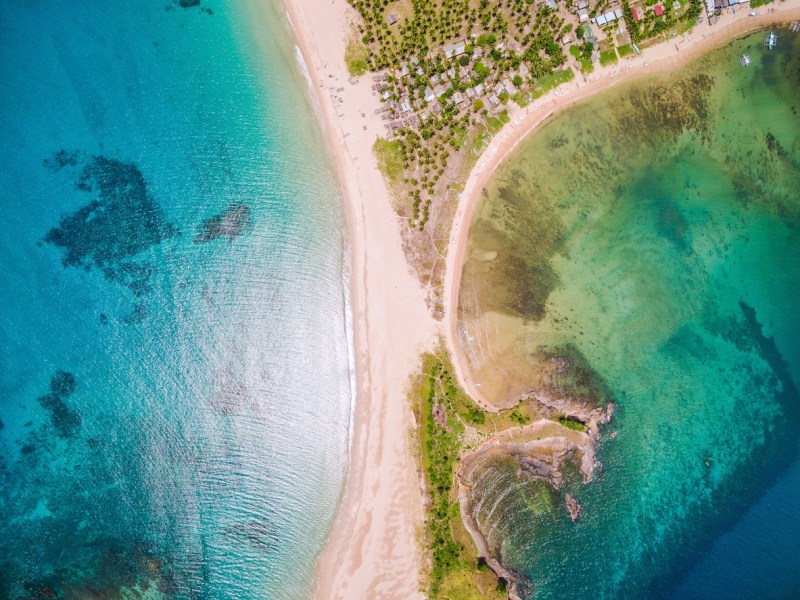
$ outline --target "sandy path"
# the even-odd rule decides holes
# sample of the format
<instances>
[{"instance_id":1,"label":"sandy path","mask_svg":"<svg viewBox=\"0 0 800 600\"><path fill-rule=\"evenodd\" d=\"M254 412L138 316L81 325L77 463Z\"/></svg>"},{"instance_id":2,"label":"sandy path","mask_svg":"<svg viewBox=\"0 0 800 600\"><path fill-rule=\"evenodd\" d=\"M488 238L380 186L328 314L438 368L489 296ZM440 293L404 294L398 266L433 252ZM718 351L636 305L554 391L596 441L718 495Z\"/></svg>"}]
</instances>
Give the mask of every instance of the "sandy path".
<instances>
[{"instance_id":1,"label":"sandy path","mask_svg":"<svg viewBox=\"0 0 800 600\"><path fill-rule=\"evenodd\" d=\"M601 91L639 76L675 69L692 59L750 30L800 19L800 0L786 0L756 9L759 14L755 17L749 17L749 8L743 7L734 15L729 13L722 16L716 25L711 26L705 21L689 34L644 50L641 57L621 60L618 65L597 69L586 79L578 75L575 80L544 96L525 108L510 111L511 122L491 141L467 179L453 223L447 259L445 282L446 340L454 359L458 380L476 401L487 408L492 406L474 384L469 360L462 348L457 331L457 302L461 275L466 253L468 229L482 190L500 165L527 135L552 116Z\"/></svg>"},{"instance_id":2,"label":"sandy path","mask_svg":"<svg viewBox=\"0 0 800 600\"><path fill-rule=\"evenodd\" d=\"M336 522L318 565L316 598L359 599L394 598L406 600L419 597L419 559L416 534L423 515L422 494L409 434L413 419L406 397L408 379L422 351L432 346L437 326L425 307L423 290L409 270L402 250L399 224L391 206L389 193L377 168L372 150L375 138L384 131L383 122L374 112L379 100L372 93L369 75L351 84L343 61L348 7L345 0L283 0L310 76L315 100L331 155L336 165L346 205L351 256L351 290L357 389L349 473Z\"/></svg>"}]
</instances>

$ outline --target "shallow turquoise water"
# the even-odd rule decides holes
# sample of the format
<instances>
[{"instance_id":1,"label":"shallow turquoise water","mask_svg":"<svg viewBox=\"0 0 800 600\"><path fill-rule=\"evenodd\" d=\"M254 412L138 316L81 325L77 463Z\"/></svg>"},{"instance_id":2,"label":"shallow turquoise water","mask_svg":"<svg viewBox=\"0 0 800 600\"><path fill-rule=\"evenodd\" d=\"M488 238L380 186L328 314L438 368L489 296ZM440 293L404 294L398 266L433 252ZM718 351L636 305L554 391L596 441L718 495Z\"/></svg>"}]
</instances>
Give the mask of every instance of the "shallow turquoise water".
<instances>
[{"instance_id":1,"label":"shallow turquoise water","mask_svg":"<svg viewBox=\"0 0 800 600\"><path fill-rule=\"evenodd\" d=\"M518 318L531 346L519 349L526 357L551 348L571 347L581 354L613 393L619 409L597 455L604 465L601 477L589 485L568 487L585 509L579 522L573 526L562 506L551 506L527 491L531 484L501 464L481 484L493 511L484 519L507 565L529 579L531 598L727 598L740 597L791 598L800 596L800 482L798 465L800 421L800 315L800 36L780 30L778 50L767 52L760 32L705 57L678 73L612 91L552 121L524 145L493 181L471 231L471 257L465 269L465 289L489 308ZM737 58L747 51L753 60L751 69L740 68ZM513 273L500 294L496 284Z\"/></svg>"},{"instance_id":2,"label":"shallow turquoise water","mask_svg":"<svg viewBox=\"0 0 800 600\"><path fill-rule=\"evenodd\" d=\"M0 597L37 596L49 588L62 597L118 597L120 589L137 587L168 598L298 598L309 594L314 561L330 526L345 473L350 413L350 378L343 220L337 188L327 164L279 8L270 6L266 24L254 18L252 5L205 0L189 9L169 0L124 2L0 2L0 7L0 259L4 272L0 327Z\"/></svg>"}]
</instances>

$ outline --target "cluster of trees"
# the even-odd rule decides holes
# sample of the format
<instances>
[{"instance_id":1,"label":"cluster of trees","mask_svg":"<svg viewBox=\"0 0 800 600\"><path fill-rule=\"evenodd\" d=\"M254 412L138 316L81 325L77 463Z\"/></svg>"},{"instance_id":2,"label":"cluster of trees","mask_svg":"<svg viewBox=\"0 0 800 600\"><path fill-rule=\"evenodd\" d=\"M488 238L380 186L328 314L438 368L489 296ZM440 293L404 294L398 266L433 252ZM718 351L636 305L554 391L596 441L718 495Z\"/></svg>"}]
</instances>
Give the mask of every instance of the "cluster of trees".
<instances>
[{"instance_id":1,"label":"cluster of trees","mask_svg":"<svg viewBox=\"0 0 800 600\"><path fill-rule=\"evenodd\" d=\"M458 566L462 548L453 538L451 527L451 520L458 515L458 505L451 499L455 470L459 457L460 444L458 440L459 427L457 421L450 419L447 427L432 417L434 406L450 404L448 396L450 392L442 387L440 380L444 366L438 361L431 366L427 379L427 401L424 405L426 433L424 451L427 465L426 472L431 502L427 521L428 541L432 559L431 580L431 597L436 597L442 580L447 573Z\"/></svg>"},{"instance_id":2,"label":"cluster of trees","mask_svg":"<svg viewBox=\"0 0 800 600\"><path fill-rule=\"evenodd\" d=\"M408 76L387 79L391 96L396 102L407 96L411 101L424 99L424 89L434 86L430 78L452 69L464 68L470 73L466 81L457 76L449 82L450 88L437 101L441 109L419 125L418 132L405 128L398 132L406 175L403 179L408 189L409 225L422 231L429 219L431 202L452 151L461 147L488 113L480 100L458 106L450 100L453 96L488 80L497 81L525 65L532 79L546 75L565 63L563 48L556 42L564 21L547 7L534 8L532 0L481 0L473 7L465 0L413 0L411 16L391 15L400 19L400 23L389 25L388 0L349 0L363 18L359 28L363 43L368 47L370 68L376 70L408 66ZM466 39L466 54L448 60L439 49L443 44ZM519 74L513 74L514 84L519 88L527 84ZM506 92L498 96L504 104L510 99ZM475 61L472 54L479 49L481 57Z\"/></svg>"},{"instance_id":3,"label":"cluster of trees","mask_svg":"<svg viewBox=\"0 0 800 600\"><path fill-rule=\"evenodd\" d=\"M631 7L628 0L622 0L623 14L631 39L635 43L652 38L684 23L691 24L701 16L704 6L702 0L689 0L684 9L674 10L670 1L663 2L664 16L657 17L653 11L649 10L643 11L638 22L634 21ZM646 0L645 4L649 6L655 4L657 0Z\"/></svg>"}]
</instances>

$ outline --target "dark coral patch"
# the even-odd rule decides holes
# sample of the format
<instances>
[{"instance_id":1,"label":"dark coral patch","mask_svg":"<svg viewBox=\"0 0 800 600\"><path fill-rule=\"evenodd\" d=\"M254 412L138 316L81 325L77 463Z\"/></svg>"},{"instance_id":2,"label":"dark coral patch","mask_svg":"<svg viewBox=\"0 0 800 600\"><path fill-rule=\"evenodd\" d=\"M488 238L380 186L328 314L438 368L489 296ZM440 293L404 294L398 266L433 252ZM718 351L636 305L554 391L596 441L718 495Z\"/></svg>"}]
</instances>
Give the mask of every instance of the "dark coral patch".
<instances>
[{"instance_id":1,"label":"dark coral patch","mask_svg":"<svg viewBox=\"0 0 800 600\"><path fill-rule=\"evenodd\" d=\"M67 396L72 394L76 389L77 385L75 376L71 373L58 369L51 379L50 386L51 393L61 396Z\"/></svg>"},{"instance_id":2,"label":"dark coral patch","mask_svg":"<svg viewBox=\"0 0 800 600\"><path fill-rule=\"evenodd\" d=\"M55 171L68 166L77 166L78 162L78 151L69 151L62 149L53 154L52 157L43 161L44 166Z\"/></svg>"},{"instance_id":3,"label":"dark coral patch","mask_svg":"<svg viewBox=\"0 0 800 600\"><path fill-rule=\"evenodd\" d=\"M221 213L203 221L194 240L195 244L210 241L221 238L226 238L229 242L241 235L249 227L251 220L251 212L249 206L243 203L238 202L230 204L226 210Z\"/></svg>"},{"instance_id":4,"label":"dark coral patch","mask_svg":"<svg viewBox=\"0 0 800 600\"><path fill-rule=\"evenodd\" d=\"M153 266L135 257L177 234L176 228L167 222L160 207L150 194L144 177L135 165L96 155L81 171L76 182L77 189L96 195L94 199L73 213L62 217L58 226L50 230L44 240L64 250L63 265L68 266L99 269L107 279L121 283L138 296L151 291L150 280L155 271Z\"/></svg>"},{"instance_id":5,"label":"dark coral patch","mask_svg":"<svg viewBox=\"0 0 800 600\"><path fill-rule=\"evenodd\" d=\"M82 421L78 412L72 409L65 403L64 399L74 393L77 387L77 383L74 375L65 371L59 370L54 373L49 385L50 393L43 395L37 399L40 404L50 415L51 423L60 437L65 438L74 436L80 428Z\"/></svg>"}]
</instances>

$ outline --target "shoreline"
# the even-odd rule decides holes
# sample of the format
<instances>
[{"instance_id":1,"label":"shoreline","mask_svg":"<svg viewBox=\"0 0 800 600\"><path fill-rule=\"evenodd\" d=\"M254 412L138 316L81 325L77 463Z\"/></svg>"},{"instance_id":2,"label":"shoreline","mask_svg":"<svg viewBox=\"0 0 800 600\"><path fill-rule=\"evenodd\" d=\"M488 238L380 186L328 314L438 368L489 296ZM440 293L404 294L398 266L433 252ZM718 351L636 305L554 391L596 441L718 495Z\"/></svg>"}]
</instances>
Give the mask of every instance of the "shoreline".
<instances>
[{"instance_id":1,"label":"shoreline","mask_svg":"<svg viewBox=\"0 0 800 600\"><path fill-rule=\"evenodd\" d=\"M784 25L800 18L800 0L786 0L759 8L757 17L750 17L748 12L743 10L736 14L727 13L712 27L706 20L692 31L669 42L663 42L643 50L643 56L622 60L616 65L600 68L586 78L577 73L573 81L557 88L523 108L518 108L509 111L510 122L494 137L481 155L467 178L451 228L444 283L445 338L452 357L458 383L481 406L487 410L497 412L495 405L484 397L472 382L472 372L468 356L463 352L458 332L458 297L461 275L466 255L469 228L482 191L497 170L525 139L549 119L593 96L622 83L678 68L712 50L749 32L774 25Z\"/></svg>"},{"instance_id":2,"label":"shoreline","mask_svg":"<svg viewBox=\"0 0 800 600\"><path fill-rule=\"evenodd\" d=\"M491 412L498 410L471 385L468 360L458 343L457 300L469 225L481 191L496 170L526 137L551 117L614 85L675 68L751 30L800 18L800 0L787 0L779 5L761 7L759 17L749 17L746 11L724 15L713 28L705 22L691 33L643 50L646 58L622 59L618 65L599 68L585 79L581 75L526 107L509 111L511 122L493 138L468 176L451 229L444 284L445 323L437 324L425 303L425 291L411 272L403 251L399 220L392 207L391 196L371 152L375 138L384 136L383 121L373 112L378 105L369 76L350 79L344 61L347 27L355 12L342 0L310 6L300 0L280 0L302 61L309 92L342 193L347 225L346 251L350 260L350 297L355 384L347 475L330 535L319 556L315 574L315 598L420 598L422 556L416 536L424 517L424 481L420 478L411 445L412 413L406 397L409 375L415 370L420 353L432 347L443 328L459 385L480 405Z\"/></svg>"},{"instance_id":3,"label":"shoreline","mask_svg":"<svg viewBox=\"0 0 800 600\"><path fill-rule=\"evenodd\" d=\"M424 302L424 292L408 267L402 248L399 225L391 204L391 196L378 169L371 149L375 138L384 131L382 121L373 113L376 106L368 78L350 80L343 58L349 7L344 0L310 6L300 0L282 0L295 42L308 72L311 94L343 197L348 231L346 248L350 259L350 297L356 384L348 471L335 520L315 571L315 598L423 598L420 589L421 558L416 535L423 519L423 487L411 447L413 416L406 397L408 378L416 365L419 354L434 344L437 327Z\"/></svg>"}]
</instances>

